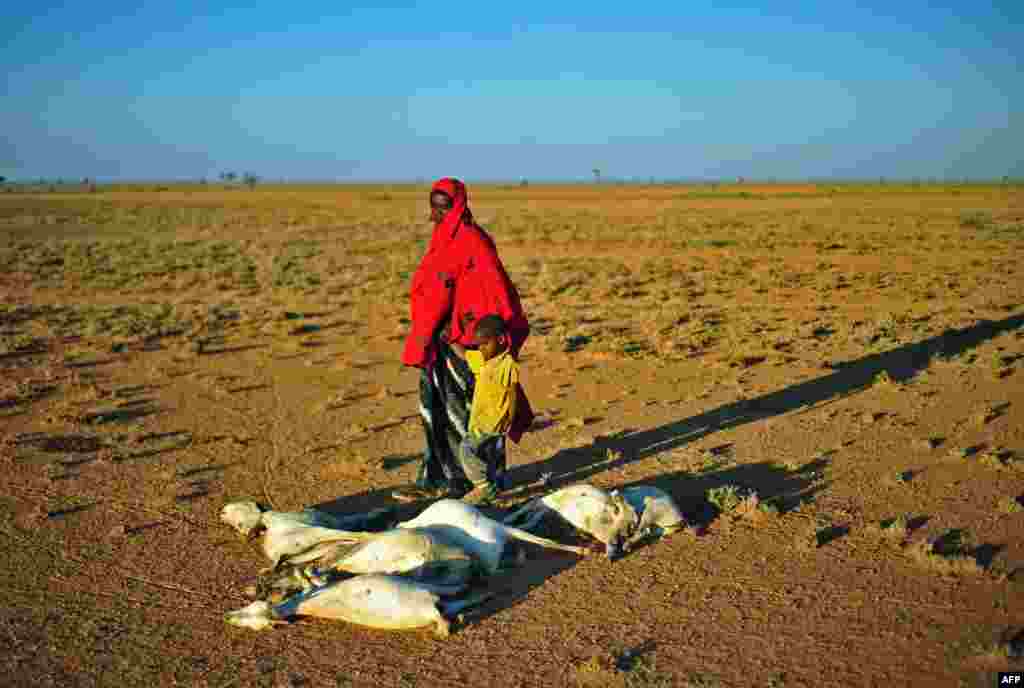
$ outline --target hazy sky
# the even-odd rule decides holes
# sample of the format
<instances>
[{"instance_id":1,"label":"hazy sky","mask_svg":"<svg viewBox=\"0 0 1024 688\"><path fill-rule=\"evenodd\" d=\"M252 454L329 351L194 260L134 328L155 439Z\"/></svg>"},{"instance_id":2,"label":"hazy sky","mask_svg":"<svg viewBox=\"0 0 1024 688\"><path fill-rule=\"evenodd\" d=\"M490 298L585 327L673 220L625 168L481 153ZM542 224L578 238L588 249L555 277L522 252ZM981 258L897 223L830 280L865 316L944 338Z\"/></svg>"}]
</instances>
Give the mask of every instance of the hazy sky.
<instances>
[{"instance_id":1,"label":"hazy sky","mask_svg":"<svg viewBox=\"0 0 1024 688\"><path fill-rule=\"evenodd\" d=\"M607 178L987 177L1024 176L1024 2L958 2L953 9L935 9L932 2L764 2L762 7L674 0L637 2L377 3L374 7L315 1L262 3L260 7L213 2L8 2L0 12L0 175L16 178L197 179L230 170L286 179L399 180L455 175L468 179L589 179L597 166Z\"/></svg>"}]
</instances>

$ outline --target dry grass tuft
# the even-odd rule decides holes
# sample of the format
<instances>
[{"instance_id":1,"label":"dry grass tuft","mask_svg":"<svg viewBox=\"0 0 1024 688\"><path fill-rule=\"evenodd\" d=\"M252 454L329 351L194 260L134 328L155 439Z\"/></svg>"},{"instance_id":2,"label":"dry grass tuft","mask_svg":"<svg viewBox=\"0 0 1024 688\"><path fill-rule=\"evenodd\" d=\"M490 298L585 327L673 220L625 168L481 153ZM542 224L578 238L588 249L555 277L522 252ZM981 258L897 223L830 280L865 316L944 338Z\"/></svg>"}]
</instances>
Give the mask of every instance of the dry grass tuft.
<instances>
[{"instance_id":1,"label":"dry grass tuft","mask_svg":"<svg viewBox=\"0 0 1024 688\"><path fill-rule=\"evenodd\" d=\"M906 540L909 533L908 518L902 515L894 518L881 521L874 529L883 537L891 542L900 543Z\"/></svg>"},{"instance_id":2,"label":"dry grass tuft","mask_svg":"<svg viewBox=\"0 0 1024 688\"><path fill-rule=\"evenodd\" d=\"M951 529L937 537L919 541L907 546L907 552L914 561L926 568L945 575L977 575L985 571L965 547L966 533L957 529Z\"/></svg>"},{"instance_id":3,"label":"dry grass tuft","mask_svg":"<svg viewBox=\"0 0 1024 688\"><path fill-rule=\"evenodd\" d=\"M998 510L1004 514L1015 514L1024 511L1024 506L1022 503L1021 498L1016 498L1005 496L998 501Z\"/></svg>"}]
</instances>

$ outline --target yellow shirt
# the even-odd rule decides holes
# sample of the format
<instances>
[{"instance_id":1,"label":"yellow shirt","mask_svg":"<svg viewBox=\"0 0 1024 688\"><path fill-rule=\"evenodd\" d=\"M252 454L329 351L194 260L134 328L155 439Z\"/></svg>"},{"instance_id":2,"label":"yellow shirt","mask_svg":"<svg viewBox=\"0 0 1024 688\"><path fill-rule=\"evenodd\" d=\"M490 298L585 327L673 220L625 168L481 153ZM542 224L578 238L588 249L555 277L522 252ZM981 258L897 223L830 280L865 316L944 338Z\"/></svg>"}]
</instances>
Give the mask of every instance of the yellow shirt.
<instances>
[{"instance_id":1,"label":"yellow shirt","mask_svg":"<svg viewBox=\"0 0 1024 688\"><path fill-rule=\"evenodd\" d=\"M515 406L519 376L519 365L511 355L506 351L485 362L481 353L474 350L466 350L466 361L476 378L475 389L470 411L469 431L471 435L478 436L488 433L504 433L508 431L515 413Z\"/></svg>"}]
</instances>

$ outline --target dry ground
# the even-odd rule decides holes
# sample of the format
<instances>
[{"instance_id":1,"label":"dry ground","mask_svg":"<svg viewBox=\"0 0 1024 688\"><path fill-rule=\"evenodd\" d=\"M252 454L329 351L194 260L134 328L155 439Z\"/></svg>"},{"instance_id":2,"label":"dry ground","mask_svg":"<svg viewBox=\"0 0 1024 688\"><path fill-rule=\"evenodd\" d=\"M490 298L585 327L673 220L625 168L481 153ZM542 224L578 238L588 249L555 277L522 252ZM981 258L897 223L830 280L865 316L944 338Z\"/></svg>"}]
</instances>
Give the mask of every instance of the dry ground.
<instances>
[{"instance_id":1,"label":"dry ground","mask_svg":"<svg viewBox=\"0 0 1024 688\"><path fill-rule=\"evenodd\" d=\"M421 445L414 372L399 366L408 279L429 234L425 187L102 189L96 193L0 194L0 596L0 684L43 686L583 685L588 686L986 686L1019 646L1009 641L1024 628L1024 193L1015 186L741 186L725 187L471 187L473 208L494 236L535 328L524 350L524 378L541 420L512 455L513 504L540 491L544 473L557 485L583 480L607 487L653 482L675 494L695 527L615 562L532 550L526 568L490 581L500 595L472 613L449 641L423 633L390 633L323 621L302 621L261 634L224 625L222 614L247 602L240 592L264 562L216 520L223 503L248 496L287 511L310 505L345 511L385 505L390 488L412 479Z\"/></svg>"}]
</instances>

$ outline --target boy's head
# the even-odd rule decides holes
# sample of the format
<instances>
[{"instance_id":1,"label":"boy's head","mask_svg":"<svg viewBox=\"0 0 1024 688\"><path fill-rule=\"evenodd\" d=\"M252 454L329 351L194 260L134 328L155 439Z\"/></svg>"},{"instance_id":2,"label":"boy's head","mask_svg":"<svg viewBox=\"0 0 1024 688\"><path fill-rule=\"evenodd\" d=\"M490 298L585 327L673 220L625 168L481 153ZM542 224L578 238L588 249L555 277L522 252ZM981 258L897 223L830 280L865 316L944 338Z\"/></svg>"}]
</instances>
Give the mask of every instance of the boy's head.
<instances>
[{"instance_id":1,"label":"boy's head","mask_svg":"<svg viewBox=\"0 0 1024 688\"><path fill-rule=\"evenodd\" d=\"M507 328L503 319L499 315L490 314L479 319L476 323L474 330L474 336L477 346L485 361L490 359L505 351L509 347Z\"/></svg>"}]
</instances>

